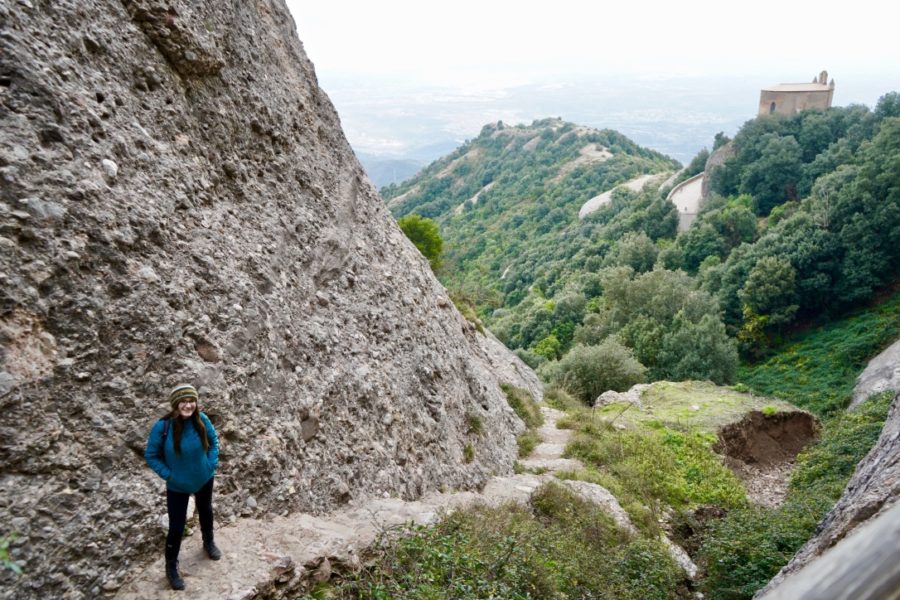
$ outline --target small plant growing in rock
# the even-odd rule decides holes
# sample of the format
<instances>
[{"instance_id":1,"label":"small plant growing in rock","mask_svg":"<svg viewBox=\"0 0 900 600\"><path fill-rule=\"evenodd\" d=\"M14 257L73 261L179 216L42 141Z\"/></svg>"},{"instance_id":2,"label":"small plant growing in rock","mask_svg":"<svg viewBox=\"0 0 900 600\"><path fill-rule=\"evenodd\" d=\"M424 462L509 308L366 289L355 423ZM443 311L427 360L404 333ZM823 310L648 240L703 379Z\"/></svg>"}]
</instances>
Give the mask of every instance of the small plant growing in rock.
<instances>
[{"instance_id":1,"label":"small plant growing in rock","mask_svg":"<svg viewBox=\"0 0 900 600\"><path fill-rule=\"evenodd\" d=\"M468 430L468 433L479 435L483 432L484 428L483 421L480 416L474 413L470 412L466 414L466 422Z\"/></svg>"},{"instance_id":2,"label":"small plant growing in rock","mask_svg":"<svg viewBox=\"0 0 900 600\"><path fill-rule=\"evenodd\" d=\"M741 393L747 393L749 392L749 388L743 383L737 383L731 388L735 391Z\"/></svg>"},{"instance_id":3,"label":"small plant growing in rock","mask_svg":"<svg viewBox=\"0 0 900 600\"><path fill-rule=\"evenodd\" d=\"M530 429L524 433L517 437L518 452L520 458L524 458L528 456L540 442L540 438L534 430Z\"/></svg>"},{"instance_id":4,"label":"small plant growing in rock","mask_svg":"<svg viewBox=\"0 0 900 600\"><path fill-rule=\"evenodd\" d=\"M540 408L527 390L507 384L501 384L501 389L505 393L509 405L514 411L525 423L527 428L538 428L543 422L543 418L540 412Z\"/></svg>"},{"instance_id":5,"label":"small plant growing in rock","mask_svg":"<svg viewBox=\"0 0 900 600\"><path fill-rule=\"evenodd\" d=\"M479 333L484 334L484 325L478 317L474 301L460 291L449 292L450 298L461 315L467 320L474 325L476 329Z\"/></svg>"},{"instance_id":6,"label":"small plant growing in rock","mask_svg":"<svg viewBox=\"0 0 900 600\"><path fill-rule=\"evenodd\" d=\"M463 451L464 463L468 464L473 462L475 452L474 447L471 443L467 443Z\"/></svg>"},{"instance_id":7,"label":"small plant growing in rock","mask_svg":"<svg viewBox=\"0 0 900 600\"><path fill-rule=\"evenodd\" d=\"M13 534L0 538L0 564L3 568L11 571L17 575L22 575L22 568L15 562L11 560L9 549L10 542L16 538Z\"/></svg>"},{"instance_id":8,"label":"small plant growing in rock","mask_svg":"<svg viewBox=\"0 0 900 600\"><path fill-rule=\"evenodd\" d=\"M538 405L527 390L507 384L501 384L501 388L505 394L509 405L524 422L527 429L517 439L520 459L528 456L540 442L540 437L535 430L543 424L543 416Z\"/></svg>"},{"instance_id":9,"label":"small plant growing in rock","mask_svg":"<svg viewBox=\"0 0 900 600\"><path fill-rule=\"evenodd\" d=\"M777 407L771 405L767 405L762 407L761 411L766 417L775 415L778 411Z\"/></svg>"}]
</instances>

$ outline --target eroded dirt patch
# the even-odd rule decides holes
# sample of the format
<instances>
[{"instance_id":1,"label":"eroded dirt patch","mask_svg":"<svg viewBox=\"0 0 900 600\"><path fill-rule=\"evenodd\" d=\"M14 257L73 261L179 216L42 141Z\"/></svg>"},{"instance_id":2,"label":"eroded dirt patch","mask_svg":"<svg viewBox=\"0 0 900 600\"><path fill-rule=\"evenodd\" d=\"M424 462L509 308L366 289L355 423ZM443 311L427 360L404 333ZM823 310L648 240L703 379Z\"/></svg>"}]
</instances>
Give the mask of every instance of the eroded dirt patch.
<instances>
[{"instance_id":1,"label":"eroded dirt patch","mask_svg":"<svg viewBox=\"0 0 900 600\"><path fill-rule=\"evenodd\" d=\"M811 415L802 411L781 412L768 416L759 411L753 411L737 422L723 427L719 432L719 440L714 447L715 451L723 455L726 463L744 483L749 499L758 504L771 507L777 506L783 501L797 454L816 438L818 430L817 420Z\"/></svg>"}]
</instances>

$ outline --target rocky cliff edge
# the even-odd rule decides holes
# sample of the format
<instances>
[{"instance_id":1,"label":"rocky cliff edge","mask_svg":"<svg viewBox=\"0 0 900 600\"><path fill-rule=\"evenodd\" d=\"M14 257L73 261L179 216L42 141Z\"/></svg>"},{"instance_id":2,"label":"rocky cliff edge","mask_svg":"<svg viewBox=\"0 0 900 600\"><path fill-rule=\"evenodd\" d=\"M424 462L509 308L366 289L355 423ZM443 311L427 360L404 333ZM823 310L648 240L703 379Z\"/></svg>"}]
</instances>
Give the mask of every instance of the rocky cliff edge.
<instances>
[{"instance_id":1,"label":"rocky cliff edge","mask_svg":"<svg viewBox=\"0 0 900 600\"><path fill-rule=\"evenodd\" d=\"M321 514L368 495L412 499L437 489L476 489L492 475L511 473L520 423L506 403L491 363L513 365L503 377L540 392L533 373L483 337L459 315L425 262L397 228L346 143L334 108L321 90L282 0L250 2L3 0L0 4L0 519L24 575L0 574L4 597L82 598L114 593L130 570L162 553L163 484L144 464L142 456L149 427L166 412L166 390L181 381L194 382L223 443L215 502L219 523L302 512ZM472 415L484 424L480 436L469 432ZM468 443L475 449L471 463L463 457Z\"/></svg>"}]
</instances>

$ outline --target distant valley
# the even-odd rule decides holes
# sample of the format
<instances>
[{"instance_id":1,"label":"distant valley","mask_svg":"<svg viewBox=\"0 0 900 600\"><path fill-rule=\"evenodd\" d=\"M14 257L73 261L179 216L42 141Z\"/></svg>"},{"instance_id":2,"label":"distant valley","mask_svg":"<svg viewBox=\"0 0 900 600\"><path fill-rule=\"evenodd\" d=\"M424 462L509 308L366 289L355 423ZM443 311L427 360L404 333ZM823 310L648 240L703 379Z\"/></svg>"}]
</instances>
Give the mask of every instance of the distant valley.
<instances>
[{"instance_id":1,"label":"distant valley","mask_svg":"<svg viewBox=\"0 0 900 600\"><path fill-rule=\"evenodd\" d=\"M540 83L457 86L413 84L391 79L344 78L322 75L322 83L340 113L342 124L351 144L377 187L399 182L410 175L396 161L428 164L477 136L483 124L500 120L509 125L525 124L551 116L588 127L614 129L639 144L686 163L703 147L708 147L717 132L733 136L743 123L755 116L760 87L778 81L778 75L762 77L701 78L674 77L650 79L607 78L555 81ZM835 105L860 103L872 106L884 89L880 82L855 82L840 72Z\"/></svg>"}]
</instances>

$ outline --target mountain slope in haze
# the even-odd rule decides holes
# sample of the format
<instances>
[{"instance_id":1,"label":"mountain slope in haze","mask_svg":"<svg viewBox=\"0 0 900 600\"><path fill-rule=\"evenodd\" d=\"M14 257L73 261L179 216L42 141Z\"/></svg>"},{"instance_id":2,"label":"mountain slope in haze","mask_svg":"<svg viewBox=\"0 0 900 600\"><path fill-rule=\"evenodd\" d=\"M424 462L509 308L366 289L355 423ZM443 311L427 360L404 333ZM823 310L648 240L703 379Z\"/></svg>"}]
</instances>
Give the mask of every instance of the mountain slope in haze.
<instances>
[{"instance_id":1,"label":"mountain slope in haze","mask_svg":"<svg viewBox=\"0 0 900 600\"><path fill-rule=\"evenodd\" d=\"M453 287L463 287L471 294L490 297L495 305L512 305L522 298L545 262L558 259L560 252L571 256L591 239L562 232L580 228L578 212L585 202L643 174L674 172L680 164L662 154L639 146L615 131L585 128L557 119L544 119L527 126L506 127L502 122L486 125L478 137L436 162L403 184L387 186L381 192L395 217L415 213L438 221L445 241L445 280ZM561 243L563 235L570 243Z\"/></svg>"},{"instance_id":2,"label":"mountain slope in haze","mask_svg":"<svg viewBox=\"0 0 900 600\"><path fill-rule=\"evenodd\" d=\"M377 187L381 187L402 182L414 175L425 165L425 161L402 158L392 158L360 152L356 152L357 157L373 184Z\"/></svg>"}]
</instances>

